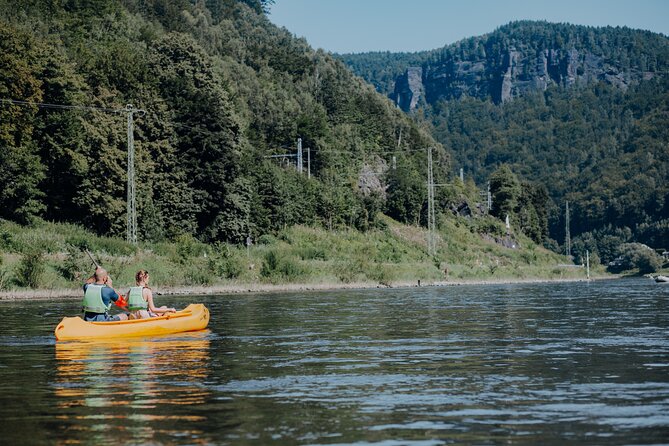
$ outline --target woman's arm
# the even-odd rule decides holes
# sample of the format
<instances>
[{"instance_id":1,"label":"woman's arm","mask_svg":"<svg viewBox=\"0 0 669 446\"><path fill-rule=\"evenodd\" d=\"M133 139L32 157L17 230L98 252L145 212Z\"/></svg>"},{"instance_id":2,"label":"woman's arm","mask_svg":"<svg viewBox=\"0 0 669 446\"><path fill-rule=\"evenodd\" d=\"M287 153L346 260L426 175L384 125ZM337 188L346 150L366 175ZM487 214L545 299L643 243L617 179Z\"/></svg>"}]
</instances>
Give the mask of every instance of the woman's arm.
<instances>
[{"instance_id":1,"label":"woman's arm","mask_svg":"<svg viewBox=\"0 0 669 446\"><path fill-rule=\"evenodd\" d=\"M152 312L158 314L162 314L170 312L176 312L176 309L172 308L167 308L166 306L156 307L154 304L152 292L149 288L144 288L144 296L148 303L148 309Z\"/></svg>"}]
</instances>

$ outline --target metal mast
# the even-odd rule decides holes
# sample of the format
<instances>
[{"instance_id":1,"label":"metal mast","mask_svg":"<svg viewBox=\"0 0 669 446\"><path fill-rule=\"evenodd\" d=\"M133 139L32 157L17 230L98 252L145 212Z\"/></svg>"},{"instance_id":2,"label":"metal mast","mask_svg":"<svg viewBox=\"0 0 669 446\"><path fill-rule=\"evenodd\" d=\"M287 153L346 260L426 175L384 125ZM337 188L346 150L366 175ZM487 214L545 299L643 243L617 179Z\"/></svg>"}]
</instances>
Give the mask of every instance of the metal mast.
<instances>
[{"instance_id":1,"label":"metal mast","mask_svg":"<svg viewBox=\"0 0 669 446\"><path fill-rule=\"evenodd\" d=\"M124 111L127 113L127 143L128 147L127 164L127 241L133 244L137 244L137 226L136 203L135 172L134 164L135 162L134 139L134 122L133 117L136 112L141 116L145 114L144 110L135 109L132 104L127 104Z\"/></svg>"},{"instance_id":2,"label":"metal mast","mask_svg":"<svg viewBox=\"0 0 669 446\"><path fill-rule=\"evenodd\" d=\"M569 257L571 256L571 249L570 228L569 229L570 222L570 217L569 204L567 200L566 204L565 227L565 248L566 256Z\"/></svg>"},{"instance_id":3,"label":"metal mast","mask_svg":"<svg viewBox=\"0 0 669 446\"><path fill-rule=\"evenodd\" d=\"M298 137L297 144L297 170L300 175L303 171L303 162L302 143L302 139Z\"/></svg>"},{"instance_id":4,"label":"metal mast","mask_svg":"<svg viewBox=\"0 0 669 446\"><path fill-rule=\"evenodd\" d=\"M428 181L427 181L428 197L428 254L432 256L436 255L436 241L435 237L436 221L434 203L434 182L433 173L432 150L431 146L428 150Z\"/></svg>"}]
</instances>

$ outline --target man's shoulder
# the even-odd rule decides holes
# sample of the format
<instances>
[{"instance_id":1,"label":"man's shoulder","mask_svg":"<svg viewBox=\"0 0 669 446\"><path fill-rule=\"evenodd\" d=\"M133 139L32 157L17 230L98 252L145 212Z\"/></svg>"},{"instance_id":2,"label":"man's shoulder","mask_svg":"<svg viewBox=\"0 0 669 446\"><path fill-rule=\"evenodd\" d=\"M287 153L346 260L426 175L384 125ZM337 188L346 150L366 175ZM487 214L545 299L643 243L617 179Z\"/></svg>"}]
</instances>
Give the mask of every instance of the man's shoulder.
<instances>
[{"instance_id":1,"label":"man's shoulder","mask_svg":"<svg viewBox=\"0 0 669 446\"><path fill-rule=\"evenodd\" d=\"M116 291L112 288L107 286L104 286L102 289L102 293L107 296L117 296L117 295Z\"/></svg>"}]
</instances>

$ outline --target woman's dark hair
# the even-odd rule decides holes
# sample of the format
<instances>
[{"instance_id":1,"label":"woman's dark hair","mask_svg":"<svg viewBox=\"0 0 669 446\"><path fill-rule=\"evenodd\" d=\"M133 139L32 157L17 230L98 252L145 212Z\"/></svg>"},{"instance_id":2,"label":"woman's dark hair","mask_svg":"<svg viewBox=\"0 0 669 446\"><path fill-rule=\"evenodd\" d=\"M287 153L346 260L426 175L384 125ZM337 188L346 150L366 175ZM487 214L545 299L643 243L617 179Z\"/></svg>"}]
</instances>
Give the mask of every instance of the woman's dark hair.
<instances>
[{"instance_id":1,"label":"woman's dark hair","mask_svg":"<svg viewBox=\"0 0 669 446\"><path fill-rule=\"evenodd\" d=\"M135 280L136 278L136 283L138 283L143 280L145 280L148 276L149 275L148 271L144 270L140 270L136 273Z\"/></svg>"}]
</instances>

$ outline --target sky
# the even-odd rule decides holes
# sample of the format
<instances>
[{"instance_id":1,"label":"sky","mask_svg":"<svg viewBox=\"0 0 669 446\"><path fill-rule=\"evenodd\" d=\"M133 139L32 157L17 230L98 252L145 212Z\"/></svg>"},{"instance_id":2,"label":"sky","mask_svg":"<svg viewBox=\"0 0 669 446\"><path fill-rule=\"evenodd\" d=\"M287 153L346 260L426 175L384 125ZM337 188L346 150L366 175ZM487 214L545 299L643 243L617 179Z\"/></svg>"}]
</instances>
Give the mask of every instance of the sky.
<instances>
[{"instance_id":1,"label":"sky","mask_svg":"<svg viewBox=\"0 0 669 446\"><path fill-rule=\"evenodd\" d=\"M335 53L354 53L372 51L411 52L439 48L465 38L486 34L507 23L518 20L542 20L594 26L625 26L669 35L669 0L426 0L276 0L270 11L269 18L274 24L286 28L298 37L305 37L311 46Z\"/></svg>"}]
</instances>

